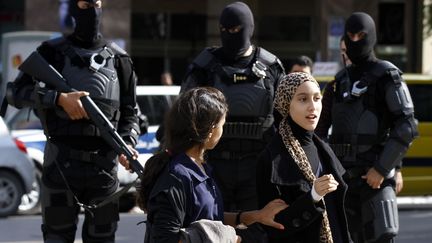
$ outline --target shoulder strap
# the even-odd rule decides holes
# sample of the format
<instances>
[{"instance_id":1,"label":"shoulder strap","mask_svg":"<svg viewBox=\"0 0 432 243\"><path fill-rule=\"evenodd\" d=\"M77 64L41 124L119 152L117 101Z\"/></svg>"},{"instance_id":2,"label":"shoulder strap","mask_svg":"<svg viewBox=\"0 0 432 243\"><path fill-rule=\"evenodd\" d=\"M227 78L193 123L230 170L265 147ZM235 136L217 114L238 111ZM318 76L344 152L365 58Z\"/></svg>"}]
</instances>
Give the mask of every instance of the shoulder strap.
<instances>
[{"instance_id":1,"label":"shoulder strap","mask_svg":"<svg viewBox=\"0 0 432 243\"><path fill-rule=\"evenodd\" d=\"M88 66L88 63L79 55L76 52L71 46L69 41L65 38L64 37L60 37L49 41L47 43L53 48L57 51L65 56L69 57L69 58L72 62L80 65L81 66Z\"/></svg>"},{"instance_id":2,"label":"shoulder strap","mask_svg":"<svg viewBox=\"0 0 432 243\"><path fill-rule=\"evenodd\" d=\"M194 66L204 69L209 70L213 69L213 68L216 64L215 55L214 57L213 51L216 49L214 48L205 48L193 61Z\"/></svg>"},{"instance_id":3,"label":"shoulder strap","mask_svg":"<svg viewBox=\"0 0 432 243\"><path fill-rule=\"evenodd\" d=\"M267 65L271 65L275 63L277 58L276 56L265 49L260 47L257 47L257 58L265 64Z\"/></svg>"},{"instance_id":4,"label":"shoulder strap","mask_svg":"<svg viewBox=\"0 0 432 243\"><path fill-rule=\"evenodd\" d=\"M343 69L337 72L335 76L335 80L339 80L343 78L347 75L347 71L346 68L343 68Z\"/></svg>"},{"instance_id":5,"label":"shoulder strap","mask_svg":"<svg viewBox=\"0 0 432 243\"><path fill-rule=\"evenodd\" d=\"M201 80L198 82L202 82L208 84L212 86L214 80L211 79L213 73L221 70L222 68L216 57L213 53L217 48L213 47L207 47L199 54L198 55L189 66L186 75L187 77L188 75L196 70L202 70L206 77L206 80Z\"/></svg>"},{"instance_id":6,"label":"shoulder strap","mask_svg":"<svg viewBox=\"0 0 432 243\"><path fill-rule=\"evenodd\" d=\"M45 41L47 42L45 43L52 47L56 49L60 46L65 44L67 41L67 39L63 36L55 38Z\"/></svg>"},{"instance_id":7,"label":"shoulder strap","mask_svg":"<svg viewBox=\"0 0 432 243\"><path fill-rule=\"evenodd\" d=\"M395 65L388 61L382 60L378 60L374 66L372 67L371 74L376 77L379 78L387 74L389 74L394 82L397 84L399 84L403 81L401 75L402 75L402 71L397 67Z\"/></svg>"},{"instance_id":8,"label":"shoulder strap","mask_svg":"<svg viewBox=\"0 0 432 243\"><path fill-rule=\"evenodd\" d=\"M114 42L111 42L107 44L107 48L108 46L113 51L115 55L128 56L129 56L127 52Z\"/></svg>"},{"instance_id":9,"label":"shoulder strap","mask_svg":"<svg viewBox=\"0 0 432 243\"><path fill-rule=\"evenodd\" d=\"M283 71L285 71L281 61L273 54L265 49L261 47L257 47L257 58L259 61L264 63L265 65L270 66L276 64L278 64Z\"/></svg>"}]
</instances>

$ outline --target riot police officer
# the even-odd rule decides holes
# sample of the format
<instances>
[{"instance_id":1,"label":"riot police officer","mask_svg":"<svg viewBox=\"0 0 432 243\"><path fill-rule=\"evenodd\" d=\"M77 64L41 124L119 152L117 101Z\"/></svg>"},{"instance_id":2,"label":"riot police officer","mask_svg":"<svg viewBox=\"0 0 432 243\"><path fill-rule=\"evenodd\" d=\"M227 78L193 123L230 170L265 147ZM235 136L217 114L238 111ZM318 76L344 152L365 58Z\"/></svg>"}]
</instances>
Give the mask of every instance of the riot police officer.
<instances>
[{"instance_id":1,"label":"riot police officer","mask_svg":"<svg viewBox=\"0 0 432 243\"><path fill-rule=\"evenodd\" d=\"M42 213L43 219L42 229L44 242L74 242L80 206L86 208L82 234L83 242L114 242L119 217L118 208L118 200L105 200L118 189L117 168L117 156L100 135L99 129L88 119L88 115L83 108L79 98L88 94L116 128L127 144L132 147L136 144L139 132L138 118L136 112L136 79L131 60L127 53L115 44L106 41L99 32L99 24L101 20L102 0L71 0L70 11L75 21L74 31L71 35L47 41L41 44L37 50L67 81L70 86L79 91L68 93L62 93L24 73L20 74L15 81L8 86L8 102L18 108L29 106L35 109L42 122L47 140L45 148L42 181ZM104 204L96 208L87 207L96 204L104 200Z\"/></svg>"},{"instance_id":2,"label":"riot police officer","mask_svg":"<svg viewBox=\"0 0 432 243\"><path fill-rule=\"evenodd\" d=\"M346 47L346 53L352 64L337 74L331 88L326 89L323 100L323 115L317 127L320 131L329 131L325 121L331 118L332 132L329 138L329 143L347 171L346 178L348 185L347 199L345 203L349 226L352 237L355 242L392 242L398 231L398 214L395 193L395 183L394 179L395 167L400 166L401 160L412 142L418 134L413 105L408 88L401 76L402 72L390 62L376 59L373 49L376 43L376 33L374 20L367 14L362 12L355 12L346 21L344 36ZM328 102L324 102L326 96L330 98Z\"/></svg>"},{"instance_id":3,"label":"riot police officer","mask_svg":"<svg viewBox=\"0 0 432 243\"><path fill-rule=\"evenodd\" d=\"M183 82L181 92L197 86L213 86L222 91L227 98L229 111L222 139L215 149L209 152L207 160L212 165L218 184L221 189L226 211L247 210L257 209L256 186L256 158L258 154L264 147L266 137L270 137L274 133L272 124L274 120L272 103L277 80L284 75L284 69L280 61L276 56L264 49L250 44L254 29L254 21L252 12L246 4L241 2L236 2L226 6L221 13L219 23L222 47L205 48L195 59L190 66Z\"/></svg>"}]
</instances>

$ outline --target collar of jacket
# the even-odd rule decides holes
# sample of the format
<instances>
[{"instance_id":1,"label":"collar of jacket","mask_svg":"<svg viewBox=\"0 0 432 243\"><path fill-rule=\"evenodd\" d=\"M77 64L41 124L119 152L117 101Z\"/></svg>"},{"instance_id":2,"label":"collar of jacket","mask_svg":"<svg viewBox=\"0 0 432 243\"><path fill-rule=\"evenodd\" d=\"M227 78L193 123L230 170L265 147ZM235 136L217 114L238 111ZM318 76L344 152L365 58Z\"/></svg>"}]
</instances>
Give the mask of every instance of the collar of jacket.
<instances>
[{"instance_id":1,"label":"collar of jacket","mask_svg":"<svg viewBox=\"0 0 432 243\"><path fill-rule=\"evenodd\" d=\"M289 154L279 134L273 138L272 147L277 150L275 154L272 158L272 171L270 181L275 184L286 186L299 185L303 191L310 191L312 184L311 186L293 159ZM326 163L326 168L330 174L331 172L338 182L343 182L342 176L345 172L345 170L338 161L337 158L329 146L321 140L315 133L313 136L313 140L318 150L322 163Z\"/></svg>"},{"instance_id":2,"label":"collar of jacket","mask_svg":"<svg viewBox=\"0 0 432 243\"><path fill-rule=\"evenodd\" d=\"M186 169L190 175L200 182L202 182L208 179L210 174L212 173L211 167L206 163L202 164L205 170L205 172L202 171L196 163L192 161L192 159L185 154L183 153L184 154L180 154L174 158L170 164L170 166L172 166L176 163L183 165Z\"/></svg>"}]
</instances>

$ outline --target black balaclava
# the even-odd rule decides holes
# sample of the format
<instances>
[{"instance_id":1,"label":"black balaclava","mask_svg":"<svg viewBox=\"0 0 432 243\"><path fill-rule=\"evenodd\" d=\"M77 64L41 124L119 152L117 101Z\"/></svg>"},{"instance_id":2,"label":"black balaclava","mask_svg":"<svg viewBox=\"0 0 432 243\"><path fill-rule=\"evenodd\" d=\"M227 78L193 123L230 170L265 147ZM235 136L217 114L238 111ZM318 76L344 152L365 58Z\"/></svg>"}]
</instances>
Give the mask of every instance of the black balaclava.
<instances>
[{"instance_id":1,"label":"black balaclava","mask_svg":"<svg viewBox=\"0 0 432 243\"><path fill-rule=\"evenodd\" d=\"M376 42L376 32L374 20L371 17L371 16L363 12L354 12L347 20L345 26L344 38L346 46L346 52L349 58L353 63L358 65L375 58L374 49ZM355 42L351 40L348 36L348 32L353 33L364 32L365 34L364 38Z\"/></svg>"},{"instance_id":2,"label":"black balaclava","mask_svg":"<svg viewBox=\"0 0 432 243\"><path fill-rule=\"evenodd\" d=\"M81 41L89 45L93 44L100 39L101 35L99 29L101 14L103 9L99 8L91 7L87 9L80 9L77 5L78 0L72 0L69 7L71 16L75 19L75 26L74 30L73 35ZM85 1L93 4L97 0L85 0Z\"/></svg>"},{"instance_id":3,"label":"black balaclava","mask_svg":"<svg viewBox=\"0 0 432 243\"><path fill-rule=\"evenodd\" d=\"M242 26L241 30L237 33L232 34L227 31L221 31L222 50L225 56L230 59L235 59L243 55L247 51L251 44L250 40L253 34L254 28L254 22L253 15L249 7L245 3L241 2L234 2L234 3L227 5L223 10L221 14L219 22L221 26L227 29L237 26L241 25Z\"/></svg>"}]
</instances>

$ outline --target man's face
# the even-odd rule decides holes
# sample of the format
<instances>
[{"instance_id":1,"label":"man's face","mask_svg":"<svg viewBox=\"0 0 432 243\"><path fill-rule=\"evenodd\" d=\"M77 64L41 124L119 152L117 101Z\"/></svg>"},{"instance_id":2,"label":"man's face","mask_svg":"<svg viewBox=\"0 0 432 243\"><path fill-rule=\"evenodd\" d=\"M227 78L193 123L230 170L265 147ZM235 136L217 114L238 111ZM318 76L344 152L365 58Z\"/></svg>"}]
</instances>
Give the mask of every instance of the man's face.
<instances>
[{"instance_id":1,"label":"man's face","mask_svg":"<svg viewBox=\"0 0 432 243\"><path fill-rule=\"evenodd\" d=\"M290 72L290 73L295 72L302 72L306 73L311 74L311 68L308 66L304 66L296 64L294 64L291 69Z\"/></svg>"},{"instance_id":2,"label":"man's face","mask_svg":"<svg viewBox=\"0 0 432 243\"><path fill-rule=\"evenodd\" d=\"M351 41L356 42L360 40L364 39L364 38L366 34L365 32L359 32L355 33L347 32L347 34Z\"/></svg>"},{"instance_id":3,"label":"man's face","mask_svg":"<svg viewBox=\"0 0 432 243\"><path fill-rule=\"evenodd\" d=\"M376 32L375 23L371 16L366 13L362 12L355 12L348 18L345 24L344 39L346 46L346 53L352 63L358 65L374 58L375 58L374 51L374 47L376 43Z\"/></svg>"},{"instance_id":4,"label":"man's face","mask_svg":"<svg viewBox=\"0 0 432 243\"><path fill-rule=\"evenodd\" d=\"M97 8L101 8L102 6L102 2L103 1L99 0L92 3L85 1L79 1L77 2L77 6L81 9L87 9L92 7Z\"/></svg>"},{"instance_id":5,"label":"man's face","mask_svg":"<svg viewBox=\"0 0 432 243\"><path fill-rule=\"evenodd\" d=\"M222 10L219 20L219 26L222 48L224 58L229 59L235 60L237 58L242 56L250 47L251 43L250 44L254 28L254 21L252 13L249 7L245 3L239 2L235 2L228 5Z\"/></svg>"},{"instance_id":6,"label":"man's face","mask_svg":"<svg viewBox=\"0 0 432 243\"><path fill-rule=\"evenodd\" d=\"M230 28L226 28L221 25L220 26L220 31L223 32L227 32L231 34L235 34L240 32L242 28L242 26L240 25L235 26Z\"/></svg>"},{"instance_id":7,"label":"man's face","mask_svg":"<svg viewBox=\"0 0 432 243\"><path fill-rule=\"evenodd\" d=\"M346 65L352 64L351 63L351 62L348 57L346 53L346 48L345 41L342 39L340 42L340 53L343 60Z\"/></svg>"}]
</instances>

